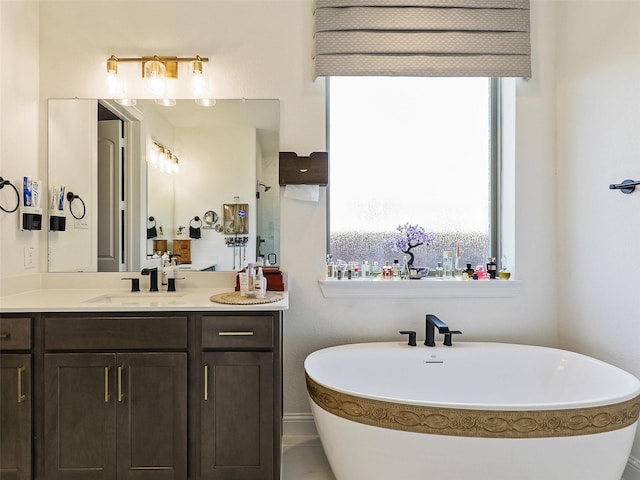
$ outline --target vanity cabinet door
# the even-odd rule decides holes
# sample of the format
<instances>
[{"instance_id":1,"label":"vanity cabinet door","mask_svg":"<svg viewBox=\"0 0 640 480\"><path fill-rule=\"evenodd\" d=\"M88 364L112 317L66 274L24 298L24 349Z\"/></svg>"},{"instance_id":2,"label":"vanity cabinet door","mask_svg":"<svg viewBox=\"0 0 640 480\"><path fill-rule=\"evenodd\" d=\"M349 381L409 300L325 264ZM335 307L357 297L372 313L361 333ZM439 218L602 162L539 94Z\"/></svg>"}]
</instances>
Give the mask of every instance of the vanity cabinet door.
<instances>
[{"instance_id":1,"label":"vanity cabinet door","mask_svg":"<svg viewBox=\"0 0 640 480\"><path fill-rule=\"evenodd\" d=\"M31 413L31 354L0 354L0 480L31 480L31 430L32 426Z\"/></svg>"},{"instance_id":2,"label":"vanity cabinet door","mask_svg":"<svg viewBox=\"0 0 640 480\"><path fill-rule=\"evenodd\" d=\"M121 385L117 405L117 450L118 480L179 480L187 478L187 353L134 353L136 354L117 354L117 363L120 370L118 380Z\"/></svg>"},{"instance_id":3,"label":"vanity cabinet door","mask_svg":"<svg viewBox=\"0 0 640 480\"><path fill-rule=\"evenodd\" d=\"M186 353L54 353L45 355L45 480L185 480L187 476L187 380Z\"/></svg>"},{"instance_id":4,"label":"vanity cabinet door","mask_svg":"<svg viewBox=\"0 0 640 480\"><path fill-rule=\"evenodd\" d=\"M112 480L116 478L116 371L116 355L87 353L79 354L56 354L45 354L45 384L44 467L46 480Z\"/></svg>"},{"instance_id":5,"label":"vanity cabinet door","mask_svg":"<svg viewBox=\"0 0 640 480\"><path fill-rule=\"evenodd\" d=\"M201 479L206 480L265 480L274 478L274 444L273 436L274 426L274 384L272 352L203 352L201 370L203 390L200 394L201 403Z\"/></svg>"}]
</instances>

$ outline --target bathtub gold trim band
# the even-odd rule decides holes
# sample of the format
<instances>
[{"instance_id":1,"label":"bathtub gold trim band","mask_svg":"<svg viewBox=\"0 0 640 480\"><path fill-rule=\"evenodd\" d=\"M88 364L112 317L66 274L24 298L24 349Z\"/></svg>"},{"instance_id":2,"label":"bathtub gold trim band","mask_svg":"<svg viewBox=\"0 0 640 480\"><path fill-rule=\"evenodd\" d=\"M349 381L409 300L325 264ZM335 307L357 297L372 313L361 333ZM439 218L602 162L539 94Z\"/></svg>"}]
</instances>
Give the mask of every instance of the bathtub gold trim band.
<instances>
[{"instance_id":1,"label":"bathtub gold trim band","mask_svg":"<svg viewBox=\"0 0 640 480\"><path fill-rule=\"evenodd\" d=\"M351 421L383 428L420 433L455 436L494 438L535 438L575 436L601 433L620 429L634 424L638 419L640 411L640 396L623 402L604 406L573 409L539 410L522 411L514 410L484 410L447 408L410 405L364 398L342 393L318 384L305 372L307 389L312 400L321 408L332 414Z\"/></svg>"}]
</instances>

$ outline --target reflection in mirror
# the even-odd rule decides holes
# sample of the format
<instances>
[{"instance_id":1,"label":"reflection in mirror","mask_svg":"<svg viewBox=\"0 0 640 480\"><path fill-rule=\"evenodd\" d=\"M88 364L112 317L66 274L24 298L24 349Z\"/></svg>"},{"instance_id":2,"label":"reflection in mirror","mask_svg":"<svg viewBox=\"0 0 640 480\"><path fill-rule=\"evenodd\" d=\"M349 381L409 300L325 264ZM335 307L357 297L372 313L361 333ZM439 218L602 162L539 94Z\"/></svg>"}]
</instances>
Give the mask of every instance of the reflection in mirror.
<instances>
[{"instance_id":1,"label":"reflection in mirror","mask_svg":"<svg viewBox=\"0 0 640 480\"><path fill-rule=\"evenodd\" d=\"M83 222L67 220L66 232L49 232L49 272L85 271L139 271L152 253L168 251L181 256L176 257L181 269L200 270L237 270L261 255L275 265L279 258L279 199L278 178L279 100L218 100L214 107L200 107L191 100L179 100L175 107L163 107L150 100L138 100L134 107L124 107L111 100L49 100L49 187L61 186L83 193L87 204L87 214ZM246 234L225 234L222 224L224 204L245 204L246 208L235 209L248 229ZM177 164L178 170L166 168L167 156L171 165Z\"/></svg>"}]
</instances>

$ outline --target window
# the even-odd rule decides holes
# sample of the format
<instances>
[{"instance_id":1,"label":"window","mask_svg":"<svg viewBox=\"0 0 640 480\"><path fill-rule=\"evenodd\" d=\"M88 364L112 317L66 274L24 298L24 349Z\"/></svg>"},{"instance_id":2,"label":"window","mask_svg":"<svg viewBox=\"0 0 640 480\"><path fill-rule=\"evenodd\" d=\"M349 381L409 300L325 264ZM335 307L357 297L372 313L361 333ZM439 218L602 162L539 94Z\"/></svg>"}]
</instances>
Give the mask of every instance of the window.
<instances>
[{"instance_id":1,"label":"window","mask_svg":"<svg viewBox=\"0 0 640 480\"><path fill-rule=\"evenodd\" d=\"M413 249L415 266L427 266L433 272L437 263L442 261L443 251L460 248L462 264L485 265L488 257L497 255L498 129L498 80L486 78L360 77L332 77L329 84L329 141L330 163L329 218L329 250L334 260L380 262L402 260L403 253L393 251L387 240L393 237L396 227L406 224L417 225L434 234L433 243Z\"/></svg>"}]
</instances>

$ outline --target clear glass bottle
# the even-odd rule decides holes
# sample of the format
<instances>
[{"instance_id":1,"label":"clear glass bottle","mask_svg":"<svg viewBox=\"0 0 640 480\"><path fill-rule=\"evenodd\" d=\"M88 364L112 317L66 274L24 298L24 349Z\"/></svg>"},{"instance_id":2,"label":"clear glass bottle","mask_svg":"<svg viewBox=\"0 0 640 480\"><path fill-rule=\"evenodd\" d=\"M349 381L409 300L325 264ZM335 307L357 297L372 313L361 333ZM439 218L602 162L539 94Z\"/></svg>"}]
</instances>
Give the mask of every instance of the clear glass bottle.
<instances>
[{"instance_id":1,"label":"clear glass bottle","mask_svg":"<svg viewBox=\"0 0 640 480\"><path fill-rule=\"evenodd\" d=\"M365 279L369 279L371 275L371 267L368 261L367 260L363 260L361 267L361 278Z\"/></svg>"},{"instance_id":2,"label":"clear glass bottle","mask_svg":"<svg viewBox=\"0 0 640 480\"><path fill-rule=\"evenodd\" d=\"M336 266L334 262L333 261L333 256L330 254L328 254L326 264L327 262L327 277L328 279L332 279L336 277Z\"/></svg>"},{"instance_id":3,"label":"clear glass bottle","mask_svg":"<svg viewBox=\"0 0 640 480\"><path fill-rule=\"evenodd\" d=\"M506 280L510 279L511 274L509 270L508 269L506 256L502 256L501 261L501 267L498 273L498 277L499 279Z\"/></svg>"},{"instance_id":4,"label":"clear glass bottle","mask_svg":"<svg viewBox=\"0 0 640 480\"><path fill-rule=\"evenodd\" d=\"M409 280L410 278L410 274L407 255L404 255L400 274L401 280Z\"/></svg>"},{"instance_id":5,"label":"clear glass bottle","mask_svg":"<svg viewBox=\"0 0 640 480\"><path fill-rule=\"evenodd\" d=\"M445 250L443 253L443 260L442 264L443 268L443 278L448 279L453 278L453 252L449 250Z\"/></svg>"},{"instance_id":6,"label":"clear glass bottle","mask_svg":"<svg viewBox=\"0 0 640 480\"><path fill-rule=\"evenodd\" d=\"M443 262L438 262L435 271L435 277L438 279L442 279L444 275L444 269L442 263Z\"/></svg>"},{"instance_id":7,"label":"clear glass bottle","mask_svg":"<svg viewBox=\"0 0 640 480\"><path fill-rule=\"evenodd\" d=\"M461 250L459 246L456 246L456 250L454 260L453 274L455 278L461 279L463 274L463 270L461 260Z\"/></svg>"},{"instance_id":8,"label":"clear glass bottle","mask_svg":"<svg viewBox=\"0 0 640 480\"><path fill-rule=\"evenodd\" d=\"M372 266L371 269L371 276L373 280L377 280L381 279L382 275L382 269L377 261L374 261Z\"/></svg>"},{"instance_id":9,"label":"clear glass bottle","mask_svg":"<svg viewBox=\"0 0 640 480\"><path fill-rule=\"evenodd\" d=\"M392 270L392 274L393 280L400 280L401 267L398 260L396 258L393 262Z\"/></svg>"}]
</instances>

